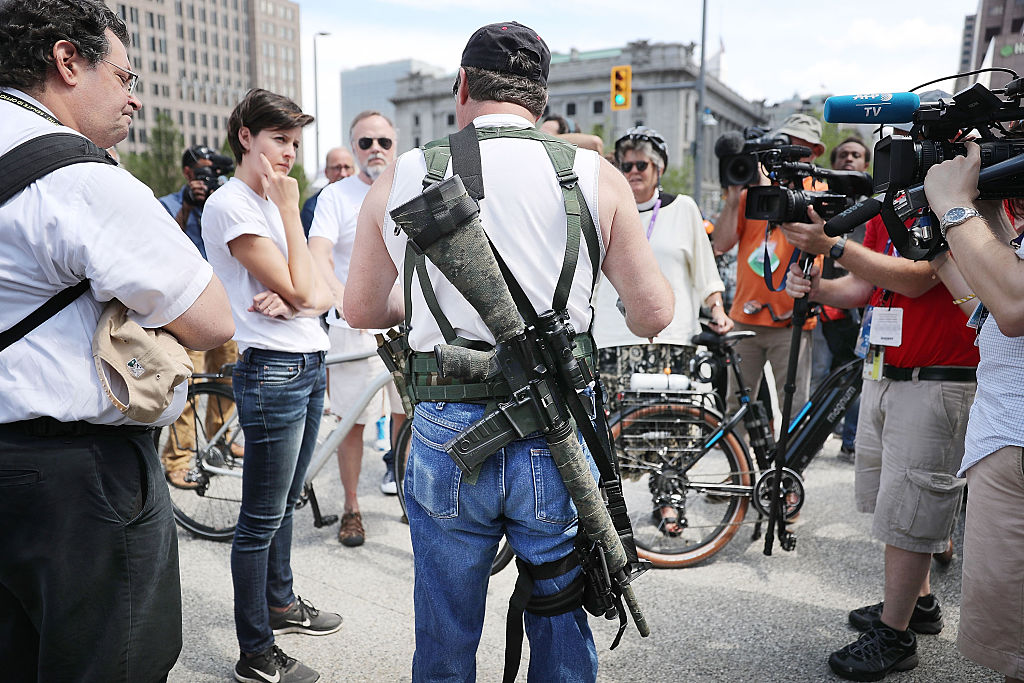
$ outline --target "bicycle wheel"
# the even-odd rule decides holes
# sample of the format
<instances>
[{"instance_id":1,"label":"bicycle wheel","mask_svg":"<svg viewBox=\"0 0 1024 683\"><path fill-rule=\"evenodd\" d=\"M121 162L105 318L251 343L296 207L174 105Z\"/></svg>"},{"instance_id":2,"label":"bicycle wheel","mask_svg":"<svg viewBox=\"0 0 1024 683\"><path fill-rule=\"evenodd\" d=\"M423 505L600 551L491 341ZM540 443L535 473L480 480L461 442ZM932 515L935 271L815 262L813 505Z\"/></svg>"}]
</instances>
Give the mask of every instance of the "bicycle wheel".
<instances>
[{"instance_id":1,"label":"bicycle wheel","mask_svg":"<svg viewBox=\"0 0 1024 683\"><path fill-rule=\"evenodd\" d=\"M407 419L400 428L393 446L395 457L395 474L398 487L398 496L403 514L403 521L407 522L407 511L404 487L404 483L411 443L412 431L412 419ZM491 575L498 573L503 569L514 559L515 555L507 540L503 540L492 563Z\"/></svg>"},{"instance_id":2,"label":"bicycle wheel","mask_svg":"<svg viewBox=\"0 0 1024 683\"><path fill-rule=\"evenodd\" d=\"M182 528L202 538L215 541L228 541L232 539L241 503L244 438L238 423L231 386L216 382L200 382L190 386L188 396L188 409L192 409L193 418L183 434L178 423L163 428L158 435L158 453L173 446L190 452L187 481L197 485L192 489L180 489L168 483L174 519Z\"/></svg>"},{"instance_id":3,"label":"bicycle wheel","mask_svg":"<svg viewBox=\"0 0 1024 683\"><path fill-rule=\"evenodd\" d=\"M752 478L750 459L740 439L730 431L704 452L700 446L707 437L716 430L720 421L716 414L697 405L658 402L627 409L612 419L610 426L618 455L624 492L639 556L648 560L655 566L669 568L689 566L706 560L723 548L737 532L749 505L749 495L707 493L700 487L704 484L724 484L751 486ZM669 507L674 507L680 520L674 531L661 527L660 512Z\"/></svg>"}]
</instances>

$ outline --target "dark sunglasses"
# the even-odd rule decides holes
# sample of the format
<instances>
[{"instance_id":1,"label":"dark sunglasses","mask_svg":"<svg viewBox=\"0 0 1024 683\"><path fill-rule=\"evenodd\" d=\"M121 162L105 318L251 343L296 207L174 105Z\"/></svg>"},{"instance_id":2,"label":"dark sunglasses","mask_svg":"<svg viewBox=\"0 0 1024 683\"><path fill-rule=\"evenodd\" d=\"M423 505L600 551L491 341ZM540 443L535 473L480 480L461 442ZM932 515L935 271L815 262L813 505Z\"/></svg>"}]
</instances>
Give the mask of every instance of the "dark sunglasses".
<instances>
[{"instance_id":1,"label":"dark sunglasses","mask_svg":"<svg viewBox=\"0 0 1024 683\"><path fill-rule=\"evenodd\" d=\"M393 145L393 140L386 137L375 138L367 137L362 137L357 140L357 144L362 151L370 149L375 139L381 148L388 151Z\"/></svg>"},{"instance_id":2,"label":"dark sunglasses","mask_svg":"<svg viewBox=\"0 0 1024 683\"><path fill-rule=\"evenodd\" d=\"M631 172L635 164L637 171L643 174L651 163L647 161L638 161L636 162L622 162L618 165L623 173L627 173Z\"/></svg>"}]
</instances>

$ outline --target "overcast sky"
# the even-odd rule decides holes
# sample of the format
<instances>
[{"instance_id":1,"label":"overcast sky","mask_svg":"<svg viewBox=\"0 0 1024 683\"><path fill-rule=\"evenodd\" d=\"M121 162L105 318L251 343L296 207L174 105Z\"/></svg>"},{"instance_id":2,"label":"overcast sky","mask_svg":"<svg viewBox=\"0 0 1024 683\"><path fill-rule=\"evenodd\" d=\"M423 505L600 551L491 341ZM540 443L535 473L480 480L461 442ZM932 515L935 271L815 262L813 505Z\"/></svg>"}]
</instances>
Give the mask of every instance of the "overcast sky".
<instances>
[{"instance_id":1,"label":"overcast sky","mask_svg":"<svg viewBox=\"0 0 1024 683\"><path fill-rule=\"evenodd\" d=\"M957 71L964 16L977 10L977 0L863 0L855 4L829 0L769 2L762 0L708 0L707 45L709 58L725 45L725 83L747 98L779 101L796 94L904 91L928 80ZM489 4L475 0L300 0L304 110L314 113L313 34L322 30L332 35L317 38L321 152L343 142L338 74L343 69L413 57L455 72L467 37L480 25L513 19L536 29L554 52L608 48L643 39L653 42L700 42L702 4L697 0L643 0L631 3L618 0L517 0L517 11L485 9ZM313 171L314 126L305 137L307 170Z\"/></svg>"}]
</instances>

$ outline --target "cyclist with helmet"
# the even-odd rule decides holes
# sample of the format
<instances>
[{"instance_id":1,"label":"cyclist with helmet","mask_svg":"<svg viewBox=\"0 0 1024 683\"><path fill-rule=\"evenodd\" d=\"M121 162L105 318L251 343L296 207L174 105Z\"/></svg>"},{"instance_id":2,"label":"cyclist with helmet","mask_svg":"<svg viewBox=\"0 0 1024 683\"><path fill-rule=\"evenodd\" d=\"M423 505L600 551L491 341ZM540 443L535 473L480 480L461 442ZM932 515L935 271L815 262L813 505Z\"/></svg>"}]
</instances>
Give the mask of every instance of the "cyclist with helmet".
<instances>
[{"instance_id":1,"label":"cyclist with helmet","mask_svg":"<svg viewBox=\"0 0 1024 683\"><path fill-rule=\"evenodd\" d=\"M698 207L690 197L661 191L660 182L668 163L667 144L657 131L641 126L629 130L615 142L615 158L633 193L646 235L661 270L671 285L675 295L674 319L657 338L650 340L636 336L628 330L624 318L616 309L618 294L606 281L596 291L594 337L599 350L599 368L609 396L609 408L616 409L618 395L629 388L629 378L634 373L663 373L667 367L672 374L686 374L693 351L689 341L700 329L698 319L702 305L710 309L712 329L720 334L732 330L733 322L725 312L722 297L724 289ZM678 512L667 506L654 512L662 532L672 535L679 534Z\"/></svg>"}]
</instances>

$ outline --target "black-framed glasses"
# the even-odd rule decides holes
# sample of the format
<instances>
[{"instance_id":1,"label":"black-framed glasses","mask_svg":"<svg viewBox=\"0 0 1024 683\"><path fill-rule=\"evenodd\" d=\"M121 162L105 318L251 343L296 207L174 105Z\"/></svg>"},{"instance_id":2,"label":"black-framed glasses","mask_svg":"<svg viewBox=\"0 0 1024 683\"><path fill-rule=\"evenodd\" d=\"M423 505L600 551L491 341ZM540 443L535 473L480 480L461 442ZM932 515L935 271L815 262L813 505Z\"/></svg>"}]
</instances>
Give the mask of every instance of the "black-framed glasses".
<instances>
[{"instance_id":1,"label":"black-framed glasses","mask_svg":"<svg viewBox=\"0 0 1024 683\"><path fill-rule=\"evenodd\" d=\"M127 75L127 77L121 77L122 86L129 95L133 95L136 89L140 76L136 73L122 67L106 59L100 58L100 61L104 62Z\"/></svg>"},{"instance_id":2,"label":"black-framed glasses","mask_svg":"<svg viewBox=\"0 0 1024 683\"><path fill-rule=\"evenodd\" d=\"M631 172L635 164L637 171L642 173L646 171L651 162L647 161L637 161L635 162L620 162L619 167L623 173L627 173Z\"/></svg>"},{"instance_id":3,"label":"black-framed glasses","mask_svg":"<svg viewBox=\"0 0 1024 683\"><path fill-rule=\"evenodd\" d=\"M381 148L388 151L392 146L394 141L392 139L385 137L374 138L368 137L362 137L357 140L357 144L361 150L366 150L370 149L375 140Z\"/></svg>"}]
</instances>

